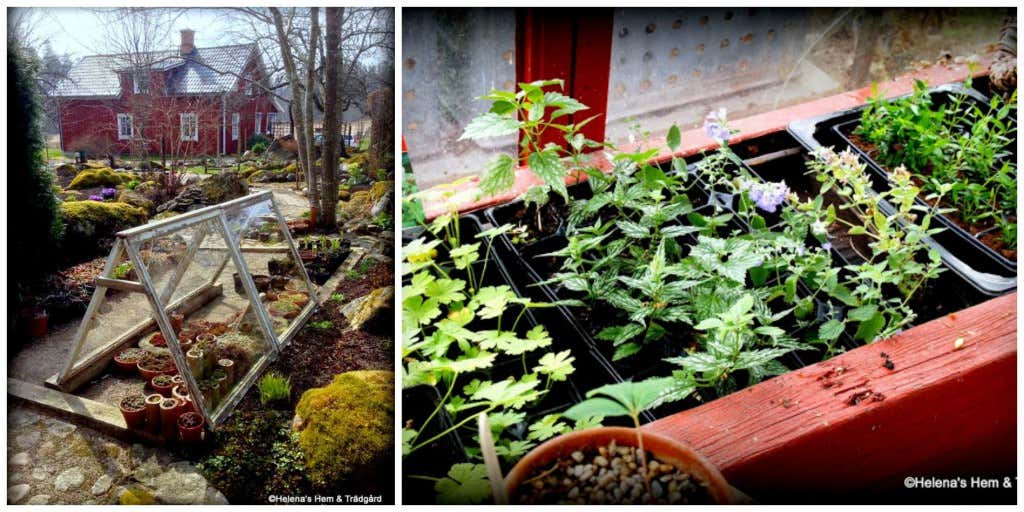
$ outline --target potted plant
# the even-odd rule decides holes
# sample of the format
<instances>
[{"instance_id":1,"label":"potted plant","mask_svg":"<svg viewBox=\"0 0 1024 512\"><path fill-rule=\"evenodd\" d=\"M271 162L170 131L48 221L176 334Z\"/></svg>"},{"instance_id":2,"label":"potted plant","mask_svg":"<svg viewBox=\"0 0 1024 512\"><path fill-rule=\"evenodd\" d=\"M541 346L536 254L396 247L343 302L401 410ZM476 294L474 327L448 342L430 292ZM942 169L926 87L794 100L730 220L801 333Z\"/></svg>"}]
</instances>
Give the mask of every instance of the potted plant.
<instances>
[{"instance_id":1,"label":"potted plant","mask_svg":"<svg viewBox=\"0 0 1024 512\"><path fill-rule=\"evenodd\" d=\"M223 358L218 360L217 365L218 370L223 370L226 374L229 385L235 383L235 374L234 376L235 364L232 359Z\"/></svg>"},{"instance_id":2,"label":"potted plant","mask_svg":"<svg viewBox=\"0 0 1024 512\"><path fill-rule=\"evenodd\" d=\"M124 373L133 373L137 371L138 363L148 354L144 349L133 347L121 351L114 357L114 361L118 369Z\"/></svg>"},{"instance_id":3,"label":"potted plant","mask_svg":"<svg viewBox=\"0 0 1024 512\"><path fill-rule=\"evenodd\" d=\"M214 409L219 397L218 388L216 384L211 380L205 379L198 382L199 391L202 395L204 405L210 412Z\"/></svg>"},{"instance_id":4,"label":"potted plant","mask_svg":"<svg viewBox=\"0 0 1024 512\"><path fill-rule=\"evenodd\" d=\"M187 444L193 444L202 441L204 436L203 428L205 424L205 419L199 413L189 411L182 414L178 417L177 424L180 437L182 441Z\"/></svg>"},{"instance_id":5,"label":"potted plant","mask_svg":"<svg viewBox=\"0 0 1024 512\"><path fill-rule=\"evenodd\" d=\"M226 396L230 385L227 373L223 370L217 369L212 372L211 379L216 385L219 397L224 397Z\"/></svg>"},{"instance_id":6,"label":"potted plant","mask_svg":"<svg viewBox=\"0 0 1024 512\"><path fill-rule=\"evenodd\" d=\"M161 433L165 440L173 440L177 431L177 421L179 416L184 412L181 406L182 402L175 398L164 398L160 403L160 417Z\"/></svg>"},{"instance_id":7,"label":"potted plant","mask_svg":"<svg viewBox=\"0 0 1024 512\"><path fill-rule=\"evenodd\" d=\"M278 300L268 304L267 309L271 316L280 317L288 319L294 319L300 312L301 308L293 302L282 300Z\"/></svg>"},{"instance_id":8,"label":"potted plant","mask_svg":"<svg viewBox=\"0 0 1024 512\"><path fill-rule=\"evenodd\" d=\"M48 314L46 310L41 308L36 308L32 313L29 319L29 333L32 338L39 338L45 336L48 331Z\"/></svg>"},{"instance_id":9,"label":"potted plant","mask_svg":"<svg viewBox=\"0 0 1024 512\"><path fill-rule=\"evenodd\" d=\"M203 377L204 373L204 353L203 349L197 346L193 346L186 354L186 360L190 370L195 379L199 379Z\"/></svg>"},{"instance_id":10,"label":"potted plant","mask_svg":"<svg viewBox=\"0 0 1024 512\"><path fill-rule=\"evenodd\" d=\"M310 299L307 293L295 291L287 291L279 294L278 296L278 300L282 300L294 303L300 308L301 308L307 305Z\"/></svg>"},{"instance_id":11,"label":"potted plant","mask_svg":"<svg viewBox=\"0 0 1024 512\"><path fill-rule=\"evenodd\" d=\"M172 389L172 397L180 399L184 401L190 401L191 399L190 393L186 385L184 383L175 385Z\"/></svg>"},{"instance_id":12,"label":"potted plant","mask_svg":"<svg viewBox=\"0 0 1024 512\"><path fill-rule=\"evenodd\" d=\"M641 431L639 416L642 411L657 406L666 399L664 391L672 386L672 377L602 386L587 393L588 399L567 410L563 415L571 419L628 416L633 420L634 428L616 427L597 427L560 435L532 450L514 466L505 481L505 489L511 503L530 504L570 503L577 504L723 504L733 502L737 499L718 470L705 459L684 444L666 437Z\"/></svg>"},{"instance_id":13,"label":"potted plant","mask_svg":"<svg viewBox=\"0 0 1024 512\"><path fill-rule=\"evenodd\" d=\"M123 398L119 404L119 408L128 428L134 430L141 430L145 428L146 418L146 406L145 397L140 394L134 394Z\"/></svg>"},{"instance_id":14,"label":"potted plant","mask_svg":"<svg viewBox=\"0 0 1024 512\"><path fill-rule=\"evenodd\" d=\"M149 394L145 399L146 425L146 430L155 434L160 432L160 405L164 398L163 396L157 393Z\"/></svg>"},{"instance_id":15,"label":"potted plant","mask_svg":"<svg viewBox=\"0 0 1024 512\"><path fill-rule=\"evenodd\" d=\"M179 332L181 329L184 322L184 314L178 312L174 312L169 316L171 325L174 332Z\"/></svg>"},{"instance_id":16,"label":"potted plant","mask_svg":"<svg viewBox=\"0 0 1024 512\"><path fill-rule=\"evenodd\" d=\"M138 362L137 366L140 374L145 381L150 381L155 377L162 374L172 374L176 372L173 361L169 354L157 354L149 353Z\"/></svg>"},{"instance_id":17,"label":"potted plant","mask_svg":"<svg viewBox=\"0 0 1024 512\"><path fill-rule=\"evenodd\" d=\"M164 397L172 397L171 392L174 385L173 376L171 375L162 374L152 378L150 381L150 387L157 393Z\"/></svg>"}]
</instances>

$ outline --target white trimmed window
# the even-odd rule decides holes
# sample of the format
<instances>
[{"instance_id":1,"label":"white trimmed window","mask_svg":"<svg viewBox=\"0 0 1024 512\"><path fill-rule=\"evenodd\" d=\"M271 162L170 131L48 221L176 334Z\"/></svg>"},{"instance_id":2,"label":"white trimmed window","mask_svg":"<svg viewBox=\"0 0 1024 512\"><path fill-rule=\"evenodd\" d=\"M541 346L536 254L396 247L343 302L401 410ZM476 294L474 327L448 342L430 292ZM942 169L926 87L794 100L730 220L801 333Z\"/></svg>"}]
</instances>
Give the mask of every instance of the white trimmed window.
<instances>
[{"instance_id":1,"label":"white trimmed window","mask_svg":"<svg viewBox=\"0 0 1024 512\"><path fill-rule=\"evenodd\" d=\"M132 115L125 113L117 113L118 139L121 140L128 140L132 139L134 134L133 132Z\"/></svg>"},{"instance_id":2,"label":"white trimmed window","mask_svg":"<svg viewBox=\"0 0 1024 512\"><path fill-rule=\"evenodd\" d=\"M183 141L198 141L198 125L196 113L189 112L180 114L180 139Z\"/></svg>"},{"instance_id":3,"label":"white trimmed window","mask_svg":"<svg viewBox=\"0 0 1024 512\"><path fill-rule=\"evenodd\" d=\"M275 125L277 123L278 113L276 112L268 112L267 115L267 134L273 134Z\"/></svg>"},{"instance_id":4,"label":"white trimmed window","mask_svg":"<svg viewBox=\"0 0 1024 512\"><path fill-rule=\"evenodd\" d=\"M245 85L245 95L249 96L253 96L253 84L252 80L253 76L251 74L247 74L244 79Z\"/></svg>"},{"instance_id":5,"label":"white trimmed window","mask_svg":"<svg viewBox=\"0 0 1024 512\"><path fill-rule=\"evenodd\" d=\"M263 118L263 113L258 112L256 113L255 114L255 129L254 133L258 134L261 133L261 129Z\"/></svg>"},{"instance_id":6,"label":"white trimmed window","mask_svg":"<svg viewBox=\"0 0 1024 512\"><path fill-rule=\"evenodd\" d=\"M232 114L231 130L232 136L232 140L236 142L239 138L240 126L240 113L236 112Z\"/></svg>"}]
</instances>

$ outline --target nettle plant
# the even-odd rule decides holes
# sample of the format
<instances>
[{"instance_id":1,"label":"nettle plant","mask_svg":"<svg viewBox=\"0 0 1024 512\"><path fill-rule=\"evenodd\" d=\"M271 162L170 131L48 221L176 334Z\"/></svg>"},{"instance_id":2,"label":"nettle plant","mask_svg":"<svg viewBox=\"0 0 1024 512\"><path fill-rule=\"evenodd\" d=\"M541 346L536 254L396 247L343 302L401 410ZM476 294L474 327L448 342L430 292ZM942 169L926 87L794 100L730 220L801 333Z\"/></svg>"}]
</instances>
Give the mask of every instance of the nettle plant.
<instances>
[{"instance_id":1,"label":"nettle plant","mask_svg":"<svg viewBox=\"0 0 1024 512\"><path fill-rule=\"evenodd\" d=\"M819 240L827 241L830 226L845 230L848 235L869 239L870 254L862 255L863 261L846 266L843 275L833 271L823 276L820 285L830 296L850 308L843 319L832 319L821 326L821 338L836 339L848 324L856 325L855 339L867 342L893 335L917 318L910 302L928 281L936 277L942 271L940 254L928 246L927 239L943 229L930 227L935 215L944 211L937 207L923 208L914 203L920 190L913 182L911 174L901 166L891 172L891 190L875 195L871 190L871 182L866 172L866 166L849 148L840 154L829 148L821 148L808 163L809 171L822 183L819 197L798 206L800 210L809 212L815 219L811 230ZM848 210L856 221L847 220L849 216L838 215L835 205L824 206L822 197L831 191L843 200L839 210ZM948 183L937 185L937 192L926 194L925 198L932 204L940 204L953 185ZM889 215L880 208L883 200L896 210Z\"/></svg>"},{"instance_id":2,"label":"nettle plant","mask_svg":"<svg viewBox=\"0 0 1024 512\"><path fill-rule=\"evenodd\" d=\"M593 425L600 420L592 418L582 419L569 426L556 414L549 414L529 424L526 439L512 439L508 434L509 428L525 422L531 409L537 406L552 387L567 380L574 371L574 358L570 351L544 352L553 342L545 327L540 325L525 331L521 322L527 310L553 306L520 297L507 285L492 286L484 284L493 238L511 228L507 225L478 233L476 242L464 243L457 215L449 214L437 218L427 227L437 239L418 238L403 247L403 273L408 283L403 288L403 387L425 384L438 387L443 395L437 406L422 423L405 425L402 432L403 456L408 456L455 431L470 432L478 415L487 415L498 455L507 463L514 463L536 444L558 434ZM433 480L441 502L478 503L489 495L484 466L474 462L458 464L441 479L423 474L415 477ZM494 365L504 361L514 361L522 372L499 381L488 377ZM452 427L427 435L423 429L443 411L452 416ZM467 455L476 462L481 457L480 446L467 447Z\"/></svg>"},{"instance_id":3,"label":"nettle plant","mask_svg":"<svg viewBox=\"0 0 1024 512\"><path fill-rule=\"evenodd\" d=\"M592 199L574 201L569 219L567 247L551 254L564 258L561 271L548 280L578 294L580 305L611 307L620 323L604 328L595 336L616 346L614 359L619 360L632 356L650 344L682 339L679 356L670 360L682 368L675 373L677 390L711 387L727 390L738 386L735 376L745 374L747 384L787 371L778 359L792 350L807 348L806 340L796 340L791 333L810 320L815 306L812 299L797 294L797 284L802 272L828 265L823 249L807 247L804 242L810 221L804 221L804 235L795 232L756 237L743 233L734 222L733 213L693 203L697 189L707 187L686 172L686 165L679 159L672 162L673 173L667 174L649 163L657 149L614 156L615 167L608 177L593 172L588 180L593 192ZM737 159L723 142L713 158L722 166ZM673 152L680 146L679 129L673 126L665 142ZM719 126L729 134L722 118Z\"/></svg>"},{"instance_id":4,"label":"nettle plant","mask_svg":"<svg viewBox=\"0 0 1024 512\"><path fill-rule=\"evenodd\" d=\"M946 206L952 206L963 221L981 228L993 226L1000 232L998 236L1008 248L1016 248L1016 164L1008 148L1015 142L1016 90L1008 100L996 95L986 104L974 101L964 95L953 94L949 104L939 104L933 101L924 82L916 81L912 95L888 101L878 92L871 98L854 133L874 146L873 157L881 164L891 168L903 165L926 194L939 194L941 186L952 185L943 194ZM968 89L972 83L969 78L965 85Z\"/></svg>"},{"instance_id":5,"label":"nettle plant","mask_svg":"<svg viewBox=\"0 0 1024 512\"><path fill-rule=\"evenodd\" d=\"M468 124L460 138L473 140L521 134L518 154L499 153L489 163L479 183L479 189L485 194L493 196L509 190L514 186L516 165L524 159L530 171L542 180L542 184L531 187L521 196L527 206L533 204L536 210L537 229L542 231L540 207L547 203L553 190L568 202L567 188L565 181L571 169L583 169L583 150L603 147L603 144L589 140L581 132L582 128L598 116L593 116L577 123L564 123L563 119L589 107L561 92L543 89L557 87L560 91L564 86L564 80L556 79L519 84L519 91L506 91L494 90L478 99L492 101L489 111L476 117ZM566 146L549 142L543 145L542 136L546 133L560 133Z\"/></svg>"}]
</instances>

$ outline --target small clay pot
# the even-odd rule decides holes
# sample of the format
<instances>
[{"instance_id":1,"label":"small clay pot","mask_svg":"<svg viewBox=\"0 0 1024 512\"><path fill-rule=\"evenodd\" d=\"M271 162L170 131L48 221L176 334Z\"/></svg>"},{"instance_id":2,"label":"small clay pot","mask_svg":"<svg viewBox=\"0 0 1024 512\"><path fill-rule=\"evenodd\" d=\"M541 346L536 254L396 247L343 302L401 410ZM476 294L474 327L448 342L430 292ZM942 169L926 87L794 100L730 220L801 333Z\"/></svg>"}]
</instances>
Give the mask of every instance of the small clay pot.
<instances>
[{"instance_id":1,"label":"small clay pot","mask_svg":"<svg viewBox=\"0 0 1024 512\"><path fill-rule=\"evenodd\" d=\"M217 365L218 369L225 371L227 375L229 383L233 384L235 381L235 377L234 373L236 365L233 360L225 358L226 359L219 359Z\"/></svg>"},{"instance_id":2,"label":"small clay pot","mask_svg":"<svg viewBox=\"0 0 1024 512\"><path fill-rule=\"evenodd\" d=\"M48 331L48 313L44 310L39 310L34 313L29 320L29 333L32 338L40 338L46 335Z\"/></svg>"},{"instance_id":3,"label":"small clay pot","mask_svg":"<svg viewBox=\"0 0 1024 512\"><path fill-rule=\"evenodd\" d=\"M271 280L270 276L262 275L253 275L253 281L258 292L264 292L270 289L271 284Z\"/></svg>"},{"instance_id":4,"label":"small clay pot","mask_svg":"<svg viewBox=\"0 0 1024 512\"><path fill-rule=\"evenodd\" d=\"M145 403L145 399L140 393L123 398L119 404L119 408L129 429L136 430L142 430L145 428L147 413Z\"/></svg>"},{"instance_id":5,"label":"small clay pot","mask_svg":"<svg viewBox=\"0 0 1024 512\"><path fill-rule=\"evenodd\" d=\"M184 315L181 313L172 313L170 316L170 321L172 328L173 332L179 332L181 329L184 322Z\"/></svg>"},{"instance_id":6,"label":"small clay pot","mask_svg":"<svg viewBox=\"0 0 1024 512\"><path fill-rule=\"evenodd\" d=\"M187 352L186 357L187 363L194 378L199 379L203 378L204 374L204 351L198 347L193 347Z\"/></svg>"},{"instance_id":7,"label":"small clay pot","mask_svg":"<svg viewBox=\"0 0 1024 512\"><path fill-rule=\"evenodd\" d=\"M145 361L140 361L137 366L139 373L143 379L148 382L152 380L155 377L163 374L163 370L150 367L145 365Z\"/></svg>"},{"instance_id":8,"label":"small clay pot","mask_svg":"<svg viewBox=\"0 0 1024 512\"><path fill-rule=\"evenodd\" d=\"M120 352L114 357L114 361L119 371L126 373L132 373L136 372L138 363L144 354L143 349L131 348Z\"/></svg>"},{"instance_id":9,"label":"small clay pot","mask_svg":"<svg viewBox=\"0 0 1024 512\"><path fill-rule=\"evenodd\" d=\"M184 383L176 385L172 388L172 396L179 399L184 400L190 400L191 398L190 394L186 385Z\"/></svg>"},{"instance_id":10,"label":"small clay pot","mask_svg":"<svg viewBox=\"0 0 1024 512\"><path fill-rule=\"evenodd\" d=\"M180 406L181 402L177 399L173 398L166 398L160 402L160 417L161 433L165 440L171 440L176 438L178 417L184 412Z\"/></svg>"},{"instance_id":11,"label":"small clay pot","mask_svg":"<svg viewBox=\"0 0 1024 512\"><path fill-rule=\"evenodd\" d=\"M165 375L160 375L153 378L150 382L151 389L165 398L171 397L172 388L173 388L175 384L171 376Z\"/></svg>"},{"instance_id":12,"label":"small clay pot","mask_svg":"<svg viewBox=\"0 0 1024 512\"><path fill-rule=\"evenodd\" d=\"M193 444L202 441L204 432L205 420L202 416L195 412L186 412L178 417L177 423L179 434L181 441L187 444Z\"/></svg>"},{"instance_id":13,"label":"small clay pot","mask_svg":"<svg viewBox=\"0 0 1024 512\"><path fill-rule=\"evenodd\" d=\"M735 494L719 471L702 456L683 443L667 437L626 427L599 427L564 434L554 438L533 449L514 466L505 479L506 490L511 504L515 504L519 486L539 469L550 467L554 461L567 457L576 450L585 451L608 445L613 439L618 446L637 446L637 434L643 435L644 450L653 453L659 460L672 465L680 471L687 473L707 484L706 491L713 502L719 504L737 503L743 498Z\"/></svg>"},{"instance_id":14,"label":"small clay pot","mask_svg":"<svg viewBox=\"0 0 1024 512\"><path fill-rule=\"evenodd\" d=\"M163 395L156 393L147 396L145 400L146 420L146 430L151 433L155 434L159 433L161 429L160 416L160 404L164 399Z\"/></svg>"}]
</instances>

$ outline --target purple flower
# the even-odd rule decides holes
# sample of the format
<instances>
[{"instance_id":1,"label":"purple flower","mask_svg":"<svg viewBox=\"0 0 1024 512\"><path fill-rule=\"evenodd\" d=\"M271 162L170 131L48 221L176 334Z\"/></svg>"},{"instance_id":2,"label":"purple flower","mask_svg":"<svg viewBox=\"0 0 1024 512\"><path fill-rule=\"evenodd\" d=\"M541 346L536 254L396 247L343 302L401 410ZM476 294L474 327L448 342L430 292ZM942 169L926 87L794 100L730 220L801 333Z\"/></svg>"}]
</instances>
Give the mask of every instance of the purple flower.
<instances>
[{"instance_id":1,"label":"purple flower","mask_svg":"<svg viewBox=\"0 0 1024 512\"><path fill-rule=\"evenodd\" d=\"M104 200L103 196L94 194L89 196L89 200L102 202Z\"/></svg>"},{"instance_id":2,"label":"purple flower","mask_svg":"<svg viewBox=\"0 0 1024 512\"><path fill-rule=\"evenodd\" d=\"M708 137L716 140L722 143L727 142L731 135L731 132L727 125L726 108L720 108L709 113L704 120L703 128Z\"/></svg>"},{"instance_id":3,"label":"purple flower","mask_svg":"<svg viewBox=\"0 0 1024 512\"><path fill-rule=\"evenodd\" d=\"M101 194L103 199L111 199L115 198L117 194L117 190L114 188L105 188L101 190Z\"/></svg>"},{"instance_id":4,"label":"purple flower","mask_svg":"<svg viewBox=\"0 0 1024 512\"><path fill-rule=\"evenodd\" d=\"M821 247L825 250L827 251L831 249L832 247L832 246L829 242L825 242Z\"/></svg>"},{"instance_id":5,"label":"purple flower","mask_svg":"<svg viewBox=\"0 0 1024 512\"><path fill-rule=\"evenodd\" d=\"M788 186L782 181L776 182L758 182L750 180L744 180L741 184L741 189L747 191L748 197L753 202L761 209L769 213L774 213L779 206L784 203L789 192Z\"/></svg>"}]
</instances>

